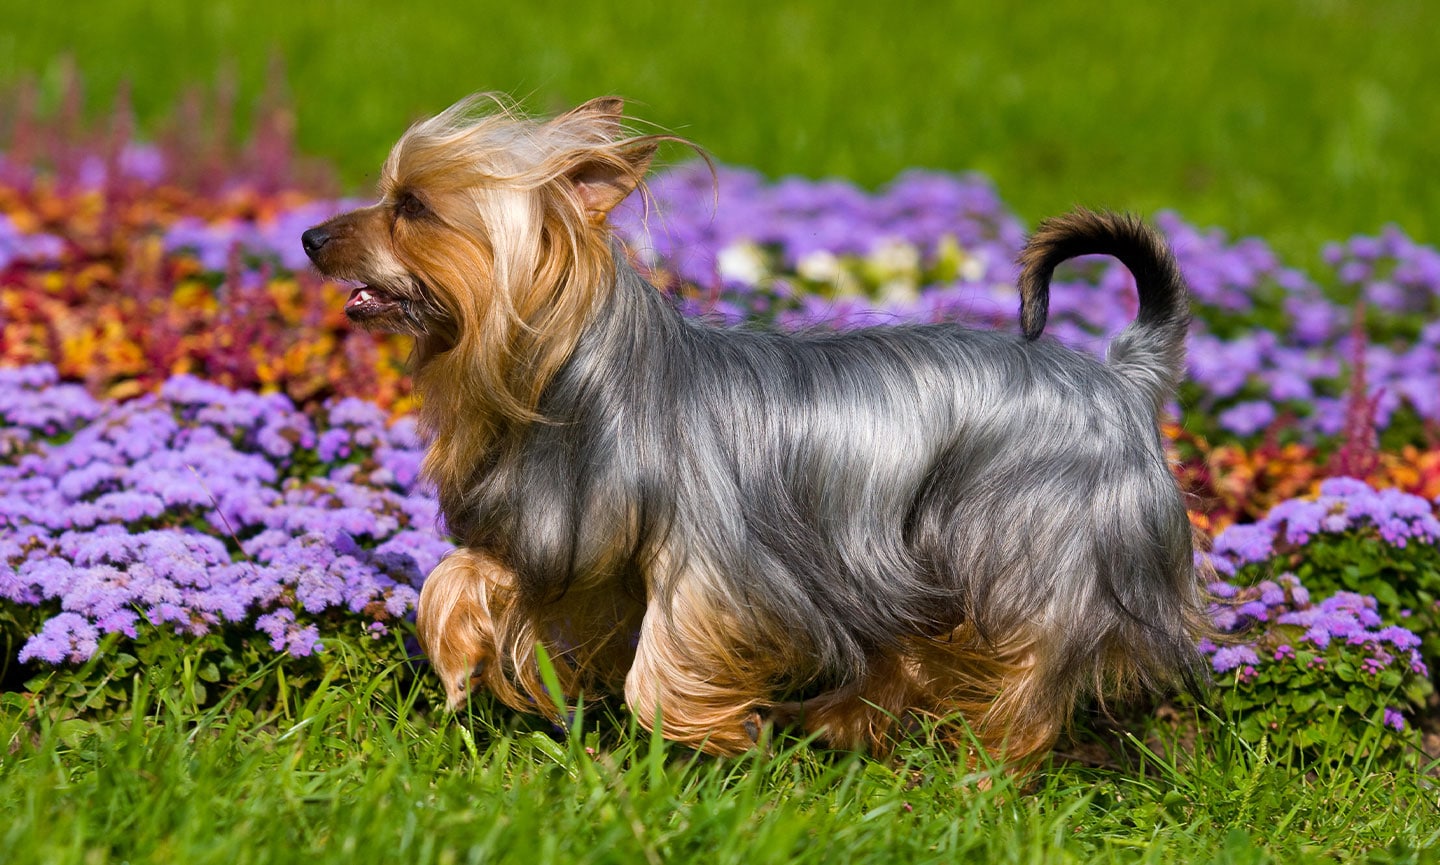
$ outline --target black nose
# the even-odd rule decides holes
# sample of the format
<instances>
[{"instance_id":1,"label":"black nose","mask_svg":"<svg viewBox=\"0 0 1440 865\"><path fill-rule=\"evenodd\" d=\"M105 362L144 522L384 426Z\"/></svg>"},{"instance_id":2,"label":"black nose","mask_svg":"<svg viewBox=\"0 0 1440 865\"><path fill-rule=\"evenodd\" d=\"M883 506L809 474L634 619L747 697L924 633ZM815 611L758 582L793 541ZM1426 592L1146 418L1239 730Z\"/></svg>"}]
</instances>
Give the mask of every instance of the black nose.
<instances>
[{"instance_id":1,"label":"black nose","mask_svg":"<svg viewBox=\"0 0 1440 865\"><path fill-rule=\"evenodd\" d=\"M322 227L316 227L305 231L301 238L303 249L312 260L318 252L331 238L330 234Z\"/></svg>"}]
</instances>

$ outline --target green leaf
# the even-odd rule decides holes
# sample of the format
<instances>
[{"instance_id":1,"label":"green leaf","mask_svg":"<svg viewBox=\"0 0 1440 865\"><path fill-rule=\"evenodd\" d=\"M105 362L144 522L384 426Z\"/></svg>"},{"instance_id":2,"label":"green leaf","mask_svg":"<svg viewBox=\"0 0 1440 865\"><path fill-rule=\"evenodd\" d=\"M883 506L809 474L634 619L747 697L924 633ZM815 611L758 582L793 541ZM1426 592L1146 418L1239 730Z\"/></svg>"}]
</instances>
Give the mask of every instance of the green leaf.
<instances>
[{"instance_id":1,"label":"green leaf","mask_svg":"<svg viewBox=\"0 0 1440 865\"><path fill-rule=\"evenodd\" d=\"M1352 710L1363 715L1368 714L1375 702L1375 695L1371 692L1361 688L1351 688L1346 691L1345 702Z\"/></svg>"},{"instance_id":2,"label":"green leaf","mask_svg":"<svg viewBox=\"0 0 1440 865\"><path fill-rule=\"evenodd\" d=\"M568 757L565 748L543 733L536 731L531 733L523 739L525 743L546 756L562 767L567 765Z\"/></svg>"},{"instance_id":3,"label":"green leaf","mask_svg":"<svg viewBox=\"0 0 1440 865\"><path fill-rule=\"evenodd\" d=\"M535 659L541 678L550 698L553 702L559 718L564 719L568 718L569 709L566 703L566 698L554 665L549 656L548 652L543 645L537 642L535 646Z\"/></svg>"},{"instance_id":4,"label":"green leaf","mask_svg":"<svg viewBox=\"0 0 1440 865\"><path fill-rule=\"evenodd\" d=\"M55 732L59 739L72 747L78 746L82 740L92 730L92 722L79 718L72 718L60 722L55 725Z\"/></svg>"},{"instance_id":5,"label":"green leaf","mask_svg":"<svg viewBox=\"0 0 1440 865\"><path fill-rule=\"evenodd\" d=\"M1387 581L1373 581L1369 586L1377 601L1382 607L1395 608L1401 606L1400 598L1393 584Z\"/></svg>"}]
</instances>

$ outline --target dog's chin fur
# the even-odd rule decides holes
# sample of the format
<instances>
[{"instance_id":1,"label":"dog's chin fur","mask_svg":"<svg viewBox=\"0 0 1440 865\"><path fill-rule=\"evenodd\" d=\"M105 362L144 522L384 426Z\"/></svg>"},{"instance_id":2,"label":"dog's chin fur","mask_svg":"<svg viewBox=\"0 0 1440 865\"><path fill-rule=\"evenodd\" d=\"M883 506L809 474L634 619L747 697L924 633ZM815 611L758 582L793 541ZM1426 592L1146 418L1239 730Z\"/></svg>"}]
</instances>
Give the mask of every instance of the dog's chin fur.
<instances>
[{"instance_id":1,"label":"dog's chin fur","mask_svg":"<svg viewBox=\"0 0 1440 865\"><path fill-rule=\"evenodd\" d=\"M1023 338L938 325L787 334L727 330L685 319L632 269L609 233L605 215L639 185L661 137L626 134L619 99L598 99L545 123L478 99L470 99L408 130L385 163L379 204L340 216L307 233L306 246L320 271L388 289L376 316L357 306L357 324L416 335L414 381L431 446L423 468L460 547L429 576L419 602L417 629L453 707L478 683L516 709L549 712L556 702L538 679L537 646L553 658L567 698L621 692L640 723L688 745L727 755L752 747L767 720L796 723L838 746L884 749L917 718L933 718L959 748L972 741L1022 767L1050 748L1081 697L1200 681L1196 638L1203 617L1188 519L1155 423L1181 377L1189 297L1163 240L1135 219L1081 211L1041 226L1021 257ZM1041 338L1050 274L1061 260L1090 252L1116 255L1136 274L1141 313L1100 362Z\"/></svg>"}]
</instances>

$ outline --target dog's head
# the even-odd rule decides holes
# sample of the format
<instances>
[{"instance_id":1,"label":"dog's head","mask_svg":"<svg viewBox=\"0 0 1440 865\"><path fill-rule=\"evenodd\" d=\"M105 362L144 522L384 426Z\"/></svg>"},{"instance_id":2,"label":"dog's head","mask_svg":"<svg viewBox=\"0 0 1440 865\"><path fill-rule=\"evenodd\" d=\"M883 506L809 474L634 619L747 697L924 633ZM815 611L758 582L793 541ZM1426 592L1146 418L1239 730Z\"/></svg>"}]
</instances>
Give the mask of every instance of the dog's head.
<instances>
[{"instance_id":1,"label":"dog's head","mask_svg":"<svg viewBox=\"0 0 1440 865\"><path fill-rule=\"evenodd\" d=\"M358 284L346 305L347 317L366 329L411 334L450 346L486 331L516 327L549 332L575 326L595 298L586 292L603 282L609 263L606 215L639 185L663 136L627 136L621 124L622 99L600 97L547 122L522 118L497 97L483 94L463 100L437 116L415 124L395 145L382 170L377 204L340 215L303 233L303 247L321 274Z\"/></svg>"},{"instance_id":2,"label":"dog's head","mask_svg":"<svg viewBox=\"0 0 1440 865\"><path fill-rule=\"evenodd\" d=\"M382 170L377 204L338 216L303 233L304 249L322 275L357 283L345 307L348 318L366 329L415 335L417 388L427 390L439 413L447 393L473 417L532 419L543 387L571 354L592 311L608 297L615 278L607 214L640 185L660 142L672 136L628 134L622 125L622 99L600 97L546 122L523 117L498 96L481 93L409 128L392 150Z\"/></svg>"}]
</instances>

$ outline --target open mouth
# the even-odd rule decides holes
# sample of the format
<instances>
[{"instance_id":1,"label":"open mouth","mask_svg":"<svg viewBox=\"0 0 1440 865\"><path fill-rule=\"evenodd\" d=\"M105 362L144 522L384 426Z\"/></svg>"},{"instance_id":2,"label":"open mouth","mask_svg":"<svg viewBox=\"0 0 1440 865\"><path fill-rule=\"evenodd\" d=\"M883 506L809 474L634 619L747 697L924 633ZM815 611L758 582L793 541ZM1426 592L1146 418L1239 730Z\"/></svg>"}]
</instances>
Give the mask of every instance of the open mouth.
<instances>
[{"instance_id":1,"label":"open mouth","mask_svg":"<svg viewBox=\"0 0 1440 865\"><path fill-rule=\"evenodd\" d=\"M400 311L401 304L397 298L385 291L368 285L356 288L352 291L345 305L345 312L348 317L358 320L370 319Z\"/></svg>"}]
</instances>

